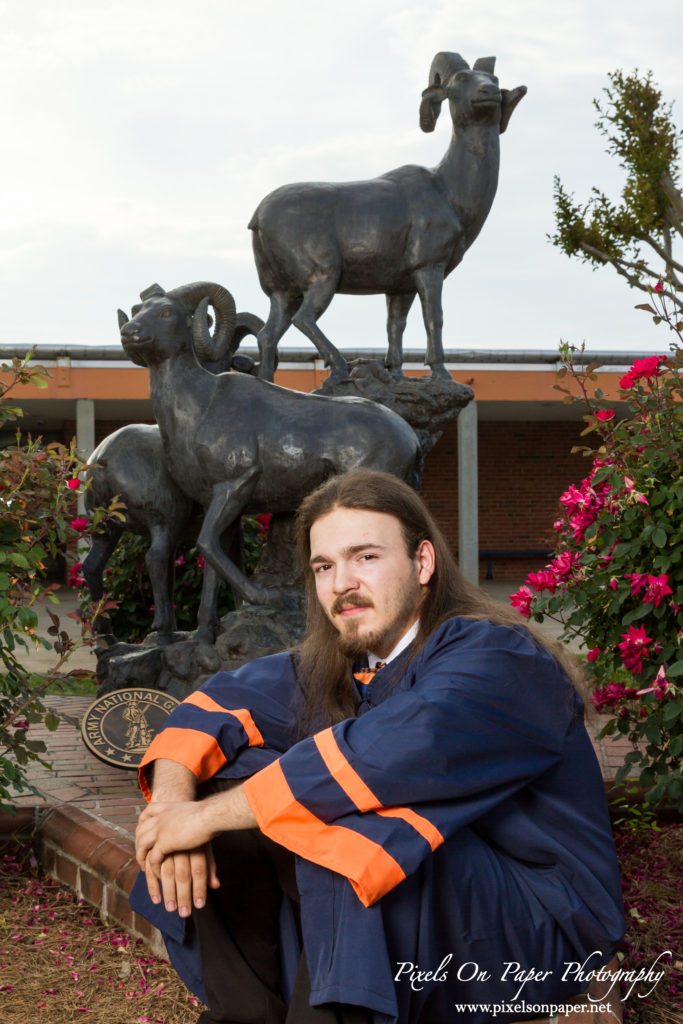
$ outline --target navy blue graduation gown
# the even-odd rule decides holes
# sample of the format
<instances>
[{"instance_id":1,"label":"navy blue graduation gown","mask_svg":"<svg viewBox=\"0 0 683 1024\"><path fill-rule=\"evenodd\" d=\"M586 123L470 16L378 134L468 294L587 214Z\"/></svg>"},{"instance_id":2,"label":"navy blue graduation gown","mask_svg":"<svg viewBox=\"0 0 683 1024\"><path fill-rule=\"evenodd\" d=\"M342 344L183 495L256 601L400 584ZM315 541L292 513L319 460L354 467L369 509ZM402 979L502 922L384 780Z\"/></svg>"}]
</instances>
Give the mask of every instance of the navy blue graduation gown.
<instances>
[{"instance_id":1,"label":"navy blue graduation gown","mask_svg":"<svg viewBox=\"0 0 683 1024\"><path fill-rule=\"evenodd\" d=\"M245 792L263 833L296 853L303 933L314 1004L332 1001L368 1006L378 1024L440 1024L459 1015L473 1022L491 1018L485 1004L510 1004L496 1016L499 1021L520 1019L520 1006L562 1001L586 988L586 971L609 961L624 931L619 877L601 775L584 723L582 702L563 670L524 630L455 617L441 626L411 662L407 653L381 671L369 685L356 716L295 743L298 694L292 657L288 652L259 659L233 672L217 674L174 711L142 760L141 786L148 793L145 767L157 757L181 761L203 782L213 777L246 778ZM178 937L174 960L188 956Z\"/></svg>"}]
</instances>

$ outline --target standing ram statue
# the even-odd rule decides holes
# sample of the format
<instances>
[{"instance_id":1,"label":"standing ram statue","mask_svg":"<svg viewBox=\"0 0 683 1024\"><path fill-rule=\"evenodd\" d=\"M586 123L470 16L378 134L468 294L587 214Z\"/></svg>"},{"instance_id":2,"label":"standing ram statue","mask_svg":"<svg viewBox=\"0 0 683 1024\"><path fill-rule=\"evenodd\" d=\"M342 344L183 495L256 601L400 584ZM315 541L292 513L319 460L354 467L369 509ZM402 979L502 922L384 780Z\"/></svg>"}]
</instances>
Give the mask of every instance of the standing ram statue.
<instances>
[{"instance_id":1,"label":"standing ram statue","mask_svg":"<svg viewBox=\"0 0 683 1024\"><path fill-rule=\"evenodd\" d=\"M443 102L447 100L453 127L450 145L440 164L434 170L408 164L372 180L343 183L304 183L285 185L263 199L249 223L260 284L272 303L267 321L259 336L260 376L273 380L278 341L292 323L312 341L337 380L347 377L347 362L316 324L336 294L386 294L388 342L386 367L401 374L403 337L407 316L416 294L420 297L427 336L426 359L434 376L449 376L444 365L441 294L444 279L459 263L479 233L490 210L498 183L500 140L513 111L526 92L524 85L511 90L500 89L492 57L478 59L472 67L457 53L441 52L434 58L420 107L420 125L424 132L433 132Z\"/></svg>"}]
</instances>

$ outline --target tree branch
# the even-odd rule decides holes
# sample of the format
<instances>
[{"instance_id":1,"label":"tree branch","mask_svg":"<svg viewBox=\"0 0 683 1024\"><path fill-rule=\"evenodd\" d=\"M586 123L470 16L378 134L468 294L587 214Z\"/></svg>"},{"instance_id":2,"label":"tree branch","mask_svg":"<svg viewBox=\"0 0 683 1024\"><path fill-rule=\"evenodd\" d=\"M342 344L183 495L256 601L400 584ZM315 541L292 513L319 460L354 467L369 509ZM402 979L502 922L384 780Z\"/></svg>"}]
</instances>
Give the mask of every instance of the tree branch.
<instances>
[{"instance_id":1,"label":"tree branch","mask_svg":"<svg viewBox=\"0 0 683 1024\"><path fill-rule=\"evenodd\" d=\"M673 259L672 252L672 243L670 230L666 229L663 234L664 249L666 254L666 259L670 272L670 277L673 284L677 289L681 289L683 286L675 271L677 269L683 270L683 268Z\"/></svg>"},{"instance_id":2,"label":"tree branch","mask_svg":"<svg viewBox=\"0 0 683 1024\"><path fill-rule=\"evenodd\" d=\"M580 247L588 255L603 262L612 265L619 275L625 278L631 286L640 290L649 295L652 290L650 283L645 283L637 276L628 272L627 267L634 268L641 273L646 272L653 276L657 276L647 268L616 257L612 257L605 253L584 242L579 242ZM678 310L683 310L683 300L674 292L667 289L661 293L672 301Z\"/></svg>"},{"instance_id":3,"label":"tree branch","mask_svg":"<svg viewBox=\"0 0 683 1024\"><path fill-rule=\"evenodd\" d=\"M673 209L677 223L676 226L680 234L683 225L683 196L680 191L676 186L670 174L666 171L661 178L661 188L669 201Z\"/></svg>"},{"instance_id":4,"label":"tree branch","mask_svg":"<svg viewBox=\"0 0 683 1024\"><path fill-rule=\"evenodd\" d=\"M610 256L583 241L579 243L581 249L588 255L613 266L621 276L625 277L631 286L639 288L641 290L649 292L649 286L643 284L639 278L627 272L626 267L632 267L642 272L644 268L624 260Z\"/></svg>"},{"instance_id":5,"label":"tree branch","mask_svg":"<svg viewBox=\"0 0 683 1024\"><path fill-rule=\"evenodd\" d=\"M648 244L662 260L666 263L668 268L674 273L674 271L679 271L683 272L683 265L674 260L672 254L672 248L670 235L668 231L663 231L664 247L660 246L656 240L650 236L643 233L637 236L640 240Z\"/></svg>"}]
</instances>

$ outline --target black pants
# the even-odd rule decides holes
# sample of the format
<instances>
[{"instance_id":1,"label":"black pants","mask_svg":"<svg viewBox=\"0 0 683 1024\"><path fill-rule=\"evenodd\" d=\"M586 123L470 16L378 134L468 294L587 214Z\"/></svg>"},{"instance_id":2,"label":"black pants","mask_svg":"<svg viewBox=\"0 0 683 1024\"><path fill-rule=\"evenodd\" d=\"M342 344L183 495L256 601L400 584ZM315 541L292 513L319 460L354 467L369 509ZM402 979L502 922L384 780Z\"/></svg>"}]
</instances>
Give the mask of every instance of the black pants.
<instances>
[{"instance_id":1,"label":"black pants","mask_svg":"<svg viewBox=\"0 0 683 1024\"><path fill-rule=\"evenodd\" d=\"M221 885L219 890L210 890L206 908L192 912L199 938L204 982L210 1009L200 1016L198 1024L347 1024L371 1024L371 1014L363 1008L333 1004L317 1007L309 1006L310 984L305 958L302 953L289 1008L280 993L279 912L283 892L298 904L293 855L254 829L225 833L213 842Z\"/></svg>"}]
</instances>

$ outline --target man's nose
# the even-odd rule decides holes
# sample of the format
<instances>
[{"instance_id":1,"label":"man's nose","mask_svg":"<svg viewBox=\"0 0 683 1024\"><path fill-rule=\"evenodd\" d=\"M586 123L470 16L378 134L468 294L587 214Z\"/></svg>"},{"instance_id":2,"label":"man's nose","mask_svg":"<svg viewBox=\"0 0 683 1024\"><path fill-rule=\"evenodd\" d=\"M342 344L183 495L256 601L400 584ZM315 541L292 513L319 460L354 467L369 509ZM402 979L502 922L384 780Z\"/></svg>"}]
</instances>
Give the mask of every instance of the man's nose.
<instances>
[{"instance_id":1,"label":"man's nose","mask_svg":"<svg viewBox=\"0 0 683 1024\"><path fill-rule=\"evenodd\" d=\"M358 585L358 579L352 565L343 563L337 563L334 568L333 589L336 594L343 594L350 590L357 589Z\"/></svg>"}]
</instances>

